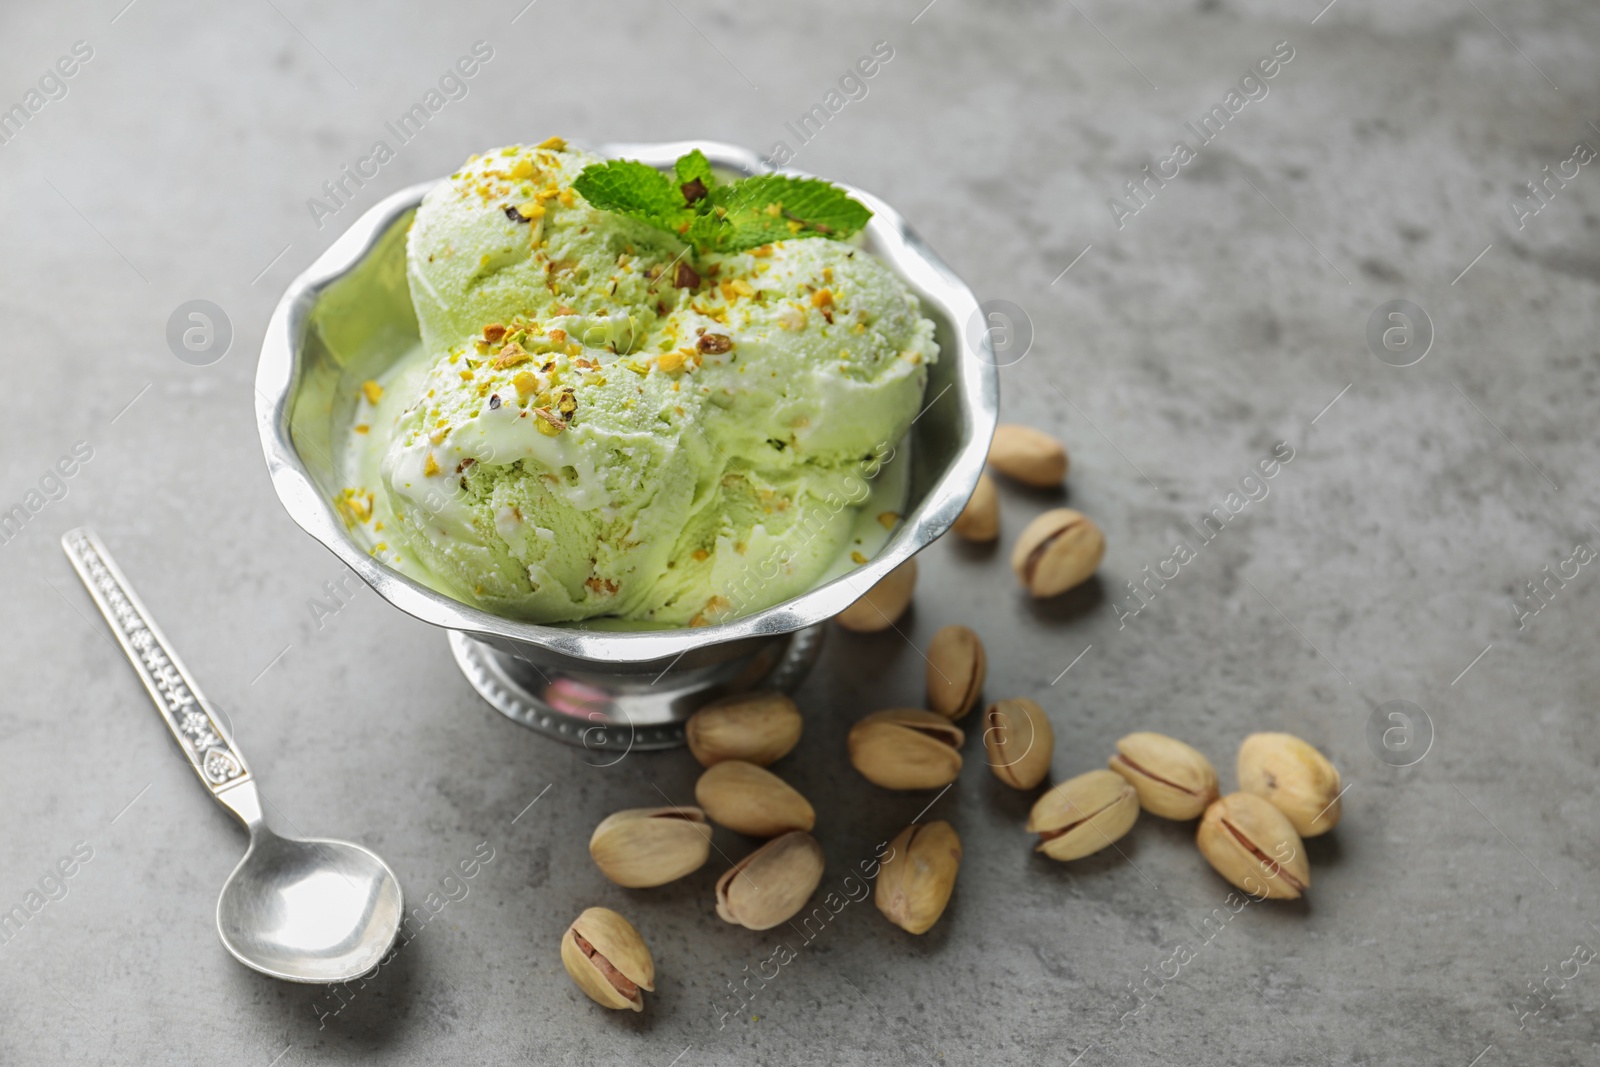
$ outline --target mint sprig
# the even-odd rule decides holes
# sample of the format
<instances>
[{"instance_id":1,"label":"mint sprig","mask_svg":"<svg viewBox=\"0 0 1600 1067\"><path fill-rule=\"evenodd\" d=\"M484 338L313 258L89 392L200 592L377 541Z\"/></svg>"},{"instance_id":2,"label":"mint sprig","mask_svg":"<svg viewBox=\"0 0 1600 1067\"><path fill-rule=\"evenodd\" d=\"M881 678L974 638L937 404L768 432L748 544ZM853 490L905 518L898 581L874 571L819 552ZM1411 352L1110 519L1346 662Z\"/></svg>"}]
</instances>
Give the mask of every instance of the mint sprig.
<instances>
[{"instance_id":1,"label":"mint sprig","mask_svg":"<svg viewBox=\"0 0 1600 1067\"><path fill-rule=\"evenodd\" d=\"M736 253L779 240L820 237L841 240L860 230L871 217L871 211L825 180L774 174L757 175L728 182L717 180L704 154L697 150L677 159L671 175L637 161L617 160L586 166L572 185L595 208L621 214L674 234L702 252Z\"/></svg>"}]
</instances>

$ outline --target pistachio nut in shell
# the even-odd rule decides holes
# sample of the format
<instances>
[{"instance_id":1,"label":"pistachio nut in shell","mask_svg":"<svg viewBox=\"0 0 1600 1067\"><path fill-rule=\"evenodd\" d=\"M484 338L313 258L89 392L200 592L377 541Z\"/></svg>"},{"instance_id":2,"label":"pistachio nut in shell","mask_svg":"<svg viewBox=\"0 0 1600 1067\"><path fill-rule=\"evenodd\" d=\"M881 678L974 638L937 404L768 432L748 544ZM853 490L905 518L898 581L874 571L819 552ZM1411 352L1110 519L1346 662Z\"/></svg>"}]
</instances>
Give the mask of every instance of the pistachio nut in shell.
<instances>
[{"instance_id":1,"label":"pistachio nut in shell","mask_svg":"<svg viewBox=\"0 0 1600 1067\"><path fill-rule=\"evenodd\" d=\"M704 770L696 784L694 797L712 821L736 832L761 837L772 837L790 830L811 830L815 823L814 809L804 796L772 772L749 762L728 759Z\"/></svg>"},{"instance_id":2,"label":"pistachio nut in shell","mask_svg":"<svg viewBox=\"0 0 1600 1067\"><path fill-rule=\"evenodd\" d=\"M939 788L955 780L962 766L960 749L965 733L942 716L921 709L897 708L873 713L851 727L847 740L852 765L870 781L885 788L901 790Z\"/></svg>"},{"instance_id":3,"label":"pistachio nut in shell","mask_svg":"<svg viewBox=\"0 0 1600 1067\"><path fill-rule=\"evenodd\" d=\"M1125 736L1116 743L1117 752L1110 760L1110 768L1128 781L1136 789L1142 809L1163 818L1186 820L1199 817L1218 796L1218 780L1214 767L1202 753L1178 740L1155 732L1137 732Z\"/></svg>"},{"instance_id":4,"label":"pistachio nut in shell","mask_svg":"<svg viewBox=\"0 0 1600 1067\"><path fill-rule=\"evenodd\" d=\"M951 530L965 540L981 543L993 541L998 537L1000 529L1000 506L997 487L994 482L987 474L983 473L965 507L952 525Z\"/></svg>"},{"instance_id":5,"label":"pistachio nut in shell","mask_svg":"<svg viewBox=\"0 0 1600 1067\"><path fill-rule=\"evenodd\" d=\"M1026 698L1014 698L999 701L989 706L984 713L984 743L990 768L1000 781L1016 789L1027 790L1037 786L1049 771L1053 757L1054 735L1048 716L1038 704Z\"/></svg>"},{"instance_id":6,"label":"pistachio nut in shell","mask_svg":"<svg viewBox=\"0 0 1600 1067\"><path fill-rule=\"evenodd\" d=\"M711 831L701 808L689 806L621 810L605 818L594 830L589 846L593 861L610 880L623 887L642 888L665 884L694 871L705 863L709 854Z\"/></svg>"},{"instance_id":7,"label":"pistachio nut in shell","mask_svg":"<svg viewBox=\"0 0 1600 1067\"><path fill-rule=\"evenodd\" d=\"M607 908L595 907L586 910L564 931L561 947L563 965L579 989L596 1002L607 1008L643 1011L642 990L654 991L654 969L652 956L639 933L623 916Z\"/></svg>"},{"instance_id":8,"label":"pistachio nut in shell","mask_svg":"<svg viewBox=\"0 0 1600 1067\"><path fill-rule=\"evenodd\" d=\"M1211 803L1198 826L1196 841L1199 849L1215 870L1233 885L1259 899L1298 899L1310 884L1310 867L1300 838L1288 818L1268 801L1252 793L1236 792Z\"/></svg>"},{"instance_id":9,"label":"pistachio nut in shell","mask_svg":"<svg viewBox=\"0 0 1600 1067\"><path fill-rule=\"evenodd\" d=\"M754 930L765 930L788 920L805 905L821 880L825 859L820 845L806 832L796 830L775 838L742 859L720 877L716 886L716 911L727 922Z\"/></svg>"},{"instance_id":10,"label":"pistachio nut in shell","mask_svg":"<svg viewBox=\"0 0 1600 1067\"><path fill-rule=\"evenodd\" d=\"M798 742L802 731L802 717L794 701L785 694L773 691L754 691L729 697L707 704L690 717L685 726L686 743L697 761L708 767L724 760L737 759L766 767L791 751Z\"/></svg>"},{"instance_id":11,"label":"pistachio nut in shell","mask_svg":"<svg viewBox=\"0 0 1600 1067\"><path fill-rule=\"evenodd\" d=\"M930 641L925 655L929 709L951 720L963 718L976 703L986 677L986 653L981 639L972 629L961 625L950 625L940 629Z\"/></svg>"},{"instance_id":12,"label":"pistachio nut in shell","mask_svg":"<svg viewBox=\"0 0 1600 1067\"><path fill-rule=\"evenodd\" d=\"M914 558L907 560L893 570L857 600L838 614L835 619L843 628L858 632L876 632L890 628L904 613L910 603L916 582L917 566Z\"/></svg>"},{"instance_id":13,"label":"pistachio nut in shell","mask_svg":"<svg viewBox=\"0 0 1600 1067\"><path fill-rule=\"evenodd\" d=\"M989 463L1004 474L1031 486L1046 488L1060 485L1067 475L1069 467L1068 455L1063 444L1053 436L1030 427L1016 424L1001 424L996 429L988 455Z\"/></svg>"},{"instance_id":14,"label":"pistachio nut in shell","mask_svg":"<svg viewBox=\"0 0 1600 1067\"><path fill-rule=\"evenodd\" d=\"M1139 811L1138 797L1133 787L1118 775L1108 770L1094 770L1064 781L1041 796L1030 813L1026 829L1041 836L1036 850L1054 859L1065 861L1084 857L1111 845L1135 824Z\"/></svg>"},{"instance_id":15,"label":"pistachio nut in shell","mask_svg":"<svg viewBox=\"0 0 1600 1067\"><path fill-rule=\"evenodd\" d=\"M1296 736L1285 733L1256 733L1247 737L1240 747L1237 764L1238 783L1241 790L1265 798L1286 815L1302 838L1316 836L1331 830L1340 819L1341 776L1330 761L1314 747Z\"/></svg>"},{"instance_id":16,"label":"pistachio nut in shell","mask_svg":"<svg viewBox=\"0 0 1600 1067\"><path fill-rule=\"evenodd\" d=\"M1013 550L1011 564L1021 583L1035 597L1048 597L1058 595L1080 585L1095 573L1104 555L1105 547L1104 535L1092 519L1073 509L1062 508L1049 510L1037 517L1024 528Z\"/></svg>"},{"instance_id":17,"label":"pistachio nut in shell","mask_svg":"<svg viewBox=\"0 0 1600 1067\"><path fill-rule=\"evenodd\" d=\"M913 934L922 934L935 924L947 906L961 862L962 848L958 834L948 822L937 821L924 825L912 824L892 841L890 857L881 864L875 888L874 900L877 907L892 923Z\"/></svg>"}]
</instances>

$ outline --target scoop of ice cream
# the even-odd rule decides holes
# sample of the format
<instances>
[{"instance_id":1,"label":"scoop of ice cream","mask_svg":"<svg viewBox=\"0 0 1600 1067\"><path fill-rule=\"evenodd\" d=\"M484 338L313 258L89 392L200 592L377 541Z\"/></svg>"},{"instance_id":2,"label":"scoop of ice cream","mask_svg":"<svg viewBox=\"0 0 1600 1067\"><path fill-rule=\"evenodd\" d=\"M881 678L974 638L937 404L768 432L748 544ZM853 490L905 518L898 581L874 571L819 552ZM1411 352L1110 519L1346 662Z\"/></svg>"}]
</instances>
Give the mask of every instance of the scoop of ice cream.
<instances>
[{"instance_id":1,"label":"scoop of ice cream","mask_svg":"<svg viewBox=\"0 0 1600 1067\"><path fill-rule=\"evenodd\" d=\"M916 415L937 345L912 293L886 266L850 243L814 238L781 242L738 255L694 257L670 236L589 207L569 186L590 157L570 151L505 149L480 157L424 198L408 242L408 274L432 367L390 436L382 467L385 488L412 553L463 598L503 614L544 623L608 616L672 625L708 623L780 602L806 590L846 548L871 474ZM529 188L546 210L510 220Z\"/></svg>"},{"instance_id":2,"label":"scoop of ice cream","mask_svg":"<svg viewBox=\"0 0 1600 1067\"><path fill-rule=\"evenodd\" d=\"M736 455L756 455L766 444L776 454L763 457L767 466L785 466L808 462L817 457L859 457L897 442L916 412L926 383L927 367L937 356L933 323L921 315L916 298L882 262L848 243L804 238L770 245L749 253L717 258L711 291L669 316L665 328L707 350L732 345L725 357L708 357L700 385L724 415L706 421L706 430L718 447Z\"/></svg>"},{"instance_id":3,"label":"scoop of ice cream","mask_svg":"<svg viewBox=\"0 0 1600 1067\"><path fill-rule=\"evenodd\" d=\"M699 403L674 391L675 380L665 373L635 374L612 360L603 363L562 347L514 362L503 356L479 360L457 352L440 359L421 384L421 397L400 419L383 463L383 476L397 515L411 529L410 545L435 573L449 580L467 598L515 616L553 622L609 613L632 617L648 611L645 602L654 579L665 570L696 501L714 494L715 457L703 440L685 429Z\"/></svg>"},{"instance_id":4,"label":"scoop of ice cream","mask_svg":"<svg viewBox=\"0 0 1600 1067\"><path fill-rule=\"evenodd\" d=\"M510 146L476 156L426 195L408 234L408 278L425 351L441 352L480 333L486 324L516 317L541 321L564 314L577 337L596 329L626 338L627 318L611 319L618 310L635 315L633 330L649 331L662 308L676 306L680 293L668 268L686 251L671 235L619 215L598 211L572 190L571 183L597 156L550 140L545 147Z\"/></svg>"}]
</instances>

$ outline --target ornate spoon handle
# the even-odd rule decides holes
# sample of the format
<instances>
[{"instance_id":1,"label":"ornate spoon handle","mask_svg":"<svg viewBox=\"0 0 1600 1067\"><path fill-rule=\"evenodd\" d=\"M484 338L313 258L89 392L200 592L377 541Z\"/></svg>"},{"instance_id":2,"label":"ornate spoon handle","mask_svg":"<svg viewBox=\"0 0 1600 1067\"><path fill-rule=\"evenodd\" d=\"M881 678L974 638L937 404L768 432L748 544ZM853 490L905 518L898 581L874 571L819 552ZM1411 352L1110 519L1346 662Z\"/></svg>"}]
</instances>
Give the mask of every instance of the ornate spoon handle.
<instances>
[{"instance_id":1,"label":"ornate spoon handle","mask_svg":"<svg viewBox=\"0 0 1600 1067\"><path fill-rule=\"evenodd\" d=\"M192 766L214 796L235 810L234 798L224 799L221 793L251 781L251 774L229 735L98 538L86 527L63 534L62 546Z\"/></svg>"}]
</instances>

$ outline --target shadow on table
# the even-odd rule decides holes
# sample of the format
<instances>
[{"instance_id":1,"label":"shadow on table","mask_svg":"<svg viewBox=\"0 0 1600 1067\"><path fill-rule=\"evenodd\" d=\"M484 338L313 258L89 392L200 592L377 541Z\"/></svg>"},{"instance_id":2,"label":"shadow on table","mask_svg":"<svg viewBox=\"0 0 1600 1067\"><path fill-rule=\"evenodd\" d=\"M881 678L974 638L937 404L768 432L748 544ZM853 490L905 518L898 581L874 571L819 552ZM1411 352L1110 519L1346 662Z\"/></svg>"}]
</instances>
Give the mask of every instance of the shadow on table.
<instances>
[{"instance_id":1,"label":"shadow on table","mask_svg":"<svg viewBox=\"0 0 1600 1067\"><path fill-rule=\"evenodd\" d=\"M1335 829L1321 835L1304 840L1307 856L1311 863L1314 871L1319 868L1337 866L1343 859L1343 850L1338 831Z\"/></svg>"},{"instance_id":2,"label":"shadow on table","mask_svg":"<svg viewBox=\"0 0 1600 1067\"><path fill-rule=\"evenodd\" d=\"M287 995L271 999L287 1010L287 1041L296 1048L336 1045L346 1049L374 1052L403 1044L409 1033L418 995L418 974L428 969L425 948L401 941L387 961L379 965L375 974L328 986L293 986L255 975L247 977L280 991L287 990ZM265 1004L267 998L248 998ZM420 932L420 940L427 940L426 932Z\"/></svg>"},{"instance_id":3,"label":"shadow on table","mask_svg":"<svg viewBox=\"0 0 1600 1067\"><path fill-rule=\"evenodd\" d=\"M1049 509L1071 506L1071 489L1067 483L1054 486L1031 486L992 471L991 475L997 484L1002 502L1002 516L1006 514L1005 500L1009 498L1019 498L1031 504ZM1025 522L1014 522L1015 529L1020 530Z\"/></svg>"},{"instance_id":4,"label":"shadow on table","mask_svg":"<svg viewBox=\"0 0 1600 1067\"><path fill-rule=\"evenodd\" d=\"M1029 598L1024 591L1021 595L1026 598L1026 609L1035 621L1049 625L1059 625L1071 622L1097 609L1106 599L1105 588L1098 574L1078 586L1058 596L1041 599Z\"/></svg>"},{"instance_id":5,"label":"shadow on table","mask_svg":"<svg viewBox=\"0 0 1600 1067\"><path fill-rule=\"evenodd\" d=\"M1001 535L993 540L982 542L970 541L952 532L942 536L941 541L951 545L956 555L964 561L978 562L985 561L1000 555L1002 551L1001 546L1004 535L1004 528ZM1008 547L1005 551L1010 552Z\"/></svg>"}]
</instances>

